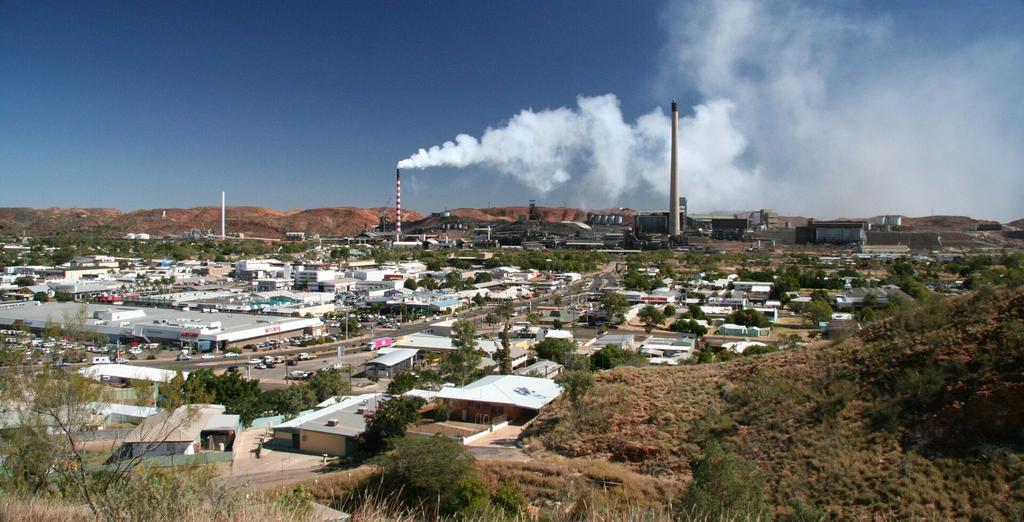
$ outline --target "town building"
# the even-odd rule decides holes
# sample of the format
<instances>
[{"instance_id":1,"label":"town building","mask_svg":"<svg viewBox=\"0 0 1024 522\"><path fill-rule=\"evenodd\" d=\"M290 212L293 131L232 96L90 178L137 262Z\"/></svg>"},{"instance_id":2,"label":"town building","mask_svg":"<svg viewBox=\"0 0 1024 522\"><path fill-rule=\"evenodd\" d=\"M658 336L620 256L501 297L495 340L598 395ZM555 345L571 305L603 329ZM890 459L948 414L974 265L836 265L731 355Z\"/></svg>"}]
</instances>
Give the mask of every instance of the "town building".
<instances>
[{"instance_id":1,"label":"town building","mask_svg":"<svg viewBox=\"0 0 1024 522\"><path fill-rule=\"evenodd\" d=\"M357 440L366 430L365 413L376 410L379 401L386 400L383 394L372 393L347 397L332 405L297 417L274 427L272 443L275 447L315 454L343 457L351 456L356 452Z\"/></svg>"},{"instance_id":2,"label":"town building","mask_svg":"<svg viewBox=\"0 0 1024 522\"><path fill-rule=\"evenodd\" d=\"M524 422L534 417L541 409L559 396L562 390L560 386L550 379L517 375L491 375L462 387L450 388L443 388L436 397L447 402L453 419L484 424L503 418L515 423Z\"/></svg>"}]
</instances>

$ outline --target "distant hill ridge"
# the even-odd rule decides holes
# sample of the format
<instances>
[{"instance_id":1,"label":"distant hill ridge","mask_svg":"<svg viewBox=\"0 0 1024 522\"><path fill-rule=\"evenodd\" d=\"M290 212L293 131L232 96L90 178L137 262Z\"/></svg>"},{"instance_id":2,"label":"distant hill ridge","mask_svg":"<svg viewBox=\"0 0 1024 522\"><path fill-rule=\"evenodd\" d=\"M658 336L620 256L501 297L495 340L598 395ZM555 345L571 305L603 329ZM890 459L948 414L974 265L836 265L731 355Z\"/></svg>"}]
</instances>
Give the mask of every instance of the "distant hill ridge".
<instances>
[{"instance_id":1,"label":"distant hill ridge","mask_svg":"<svg viewBox=\"0 0 1024 522\"><path fill-rule=\"evenodd\" d=\"M192 229L220 231L220 207L162 208L126 211L110 208L40 208L0 208L0 235L59 235L84 231L102 237L118 237L128 233L145 233L155 236L178 236ZM228 233L242 233L247 236L277 238L292 230L325 236L354 235L377 225L381 213L393 219L394 208L333 207L286 210L249 206L229 206L227 213ZM527 206L507 206L488 208L459 208L448 210L451 215L478 221L514 221L530 212ZM905 224L928 229L965 229L980 223L995 223L961 216L932 216L919 218L905 218ZM590 210L566 207L537 207L537 211L544 221L585 221L588 213L605 213L620 212L631 216L635 212L628 209ZM414 210L404 209L403 219L410 224L428 216ZM795 226L805 223L807 218L796 216L781 218ZM1023 219L1010 223L1024 228Z\"/></svg>"}]
</instances>

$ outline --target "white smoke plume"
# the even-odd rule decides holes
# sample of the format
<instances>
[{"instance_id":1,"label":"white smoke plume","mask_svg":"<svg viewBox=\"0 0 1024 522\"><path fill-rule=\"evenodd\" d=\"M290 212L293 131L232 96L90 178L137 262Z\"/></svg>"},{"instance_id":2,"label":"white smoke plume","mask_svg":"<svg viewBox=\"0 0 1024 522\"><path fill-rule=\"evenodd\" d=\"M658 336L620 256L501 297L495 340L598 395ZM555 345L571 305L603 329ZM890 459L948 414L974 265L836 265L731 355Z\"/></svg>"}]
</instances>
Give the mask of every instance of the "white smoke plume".
<instances>
[{"instance_id":1,"label":"white smoke plume","mask_svg":"<svg viewBox=\"0 0 1024 522\"><path fill-rule=\"evenodd\" d=\"M661 195L667 195L671 128L669 115L660 109L644 114L631 123L625 121L616 95L609 94L601 96L578 96L576 109L522 110L501 127L487 129L479 139L466 134L458 134L453 141L419 151L398 164L398 168L410 168L487 166L516 179L541 195L572 181L579 187L575 203L594 206L608 205L616 202L625 194L640 187L642 180ZM681 118L681 168L687 193L709 200L730 202L736 188L756 182L756 175L735 165L748 144L731 123L734 106L728 101L714 100L694 108L694 115Z\"/></svg>"},{"instance_id":2,"label":"white smoke plume","mask_svg":"<svg viewBox=\"0 0 1024 522\"><path fill-rule=\"evenodd\" d=\"M1024 216L1024 90L1024 33L998 35L975 30L958 42L943 31L930 28L927 15L900 24L892 16L856 13L835 3L782 0L676 1L666 13L664 24L669 32L663 91L671 94L680 85L694 86L701 97L728 100L735 106L730 121L749 142L747 158L760 167L763 204L784 211L822 217L865 216L882 213L929 214L960 214L1008 220ZM1019 16L1020 8L1004 5Z\"/></svg>"},{"instance_id":3,"label":"white smoke plume","mask_svg":"<svg viewBox=\"0 0 1024 522\"><path fill-rule=\"evenodd\" d=\"M821 217L865 217L882 213L970 215L1007 221L1024 215L1024 83L1024 33L995 35L971 34L953 41L940 30L929 30L927 16L904 24L917 32L903 35L887 15L863 15L836 3L783 0L672 0L663 20L668 36L658 98L693 94L703 101L685 112L681 125L681 189L693 208L700 210L774 207L778 211ZM479 139L462 133L455 140L420 151L398 164L402 168L485 166L507 175L542 195L569 184L578 204L597 208L631 197L650 201L652 191L661 199L668 191L669 118L660 108L627 123L614 94L578 97L576 108L520 111L501 127L487 129Z\"/></svg>"}]
</instances>

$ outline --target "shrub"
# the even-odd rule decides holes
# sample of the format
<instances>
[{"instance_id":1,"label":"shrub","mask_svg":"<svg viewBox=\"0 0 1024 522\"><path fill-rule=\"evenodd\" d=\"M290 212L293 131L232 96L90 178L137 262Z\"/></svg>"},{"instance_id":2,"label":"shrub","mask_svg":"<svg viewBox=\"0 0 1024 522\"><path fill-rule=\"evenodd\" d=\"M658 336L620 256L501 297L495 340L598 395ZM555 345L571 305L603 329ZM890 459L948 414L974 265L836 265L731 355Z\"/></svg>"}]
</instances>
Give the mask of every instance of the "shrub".
<instances>
[{"instance_id":1,"label":"shrub","mask_svg":"<svg viewBox=\"0 0 1024 522\"><path fill-rule=\"evenodd\" d=\"M556 362L565 365L571 357L576 352L576 345L572 340L562 339L546 338L534 347L538 357Z\"/></svg>"},{"instance_id":2,"label":"shrub","mask_svg":"<svg viewBox=\"0 0 1024 522\"><path fill-rule=\"evenodd\" d=\"M432 504L450 514L457 510L473 506L480 492L486 498L486 493L477 481L474 458L461 444L440 435L429 437L404 437L394 440L394 449L381 457L377 463L383 475L384 491L401 491L407 505Z\"/></svg>"},{"instance_id":3,"label":"shrub","mask_svg":"<svg viewBox=\"0 0 1024 522\"><path fill-rule=\"evenodd\" d=\"M477 478L467 477L456 483L453 490L447 494L443 495L443 501L441 508L441 513L467 515L471 518L476 519L475 515L483 513L488 508L489 496L483 484Z\"/></svg>"},{"instance_id":4,"label":"shrub","mask_svg":"<svg viewBox=\"0 0 1024 522\"><path fill-rule=\"evenodd\" d=\"M696 514L708 520L756 520L769 513L765 498L765 486L753 463L721 448L714 440L706 446L702 456L695 469L693 479L681 500L682 507L685 512Z\"/></svg>"},{"instance_id":5,"label":"shrub","mask_svg":"<svg viewBox=\"0 0 1024 522\"><path fill-rule=\"evenodd\" d=\"M770 323L766 315L754 309L742 309L731 314L727 317L726 321L730 323L746 326L765 327L769 327Z\"/></svg>"},{"instance_id":6,"label":"shrub","mask_svg":"<svg viewBox=\"0 0 1024 522\"><path fill-rule=\"evenodd\" d=\"M514 485L504 480L498 487L491 498L492 503L497 507L509 515L515 517L521 516L525 511L527 507L527 501L525 497Z\"/></svg>"}]
</instances>

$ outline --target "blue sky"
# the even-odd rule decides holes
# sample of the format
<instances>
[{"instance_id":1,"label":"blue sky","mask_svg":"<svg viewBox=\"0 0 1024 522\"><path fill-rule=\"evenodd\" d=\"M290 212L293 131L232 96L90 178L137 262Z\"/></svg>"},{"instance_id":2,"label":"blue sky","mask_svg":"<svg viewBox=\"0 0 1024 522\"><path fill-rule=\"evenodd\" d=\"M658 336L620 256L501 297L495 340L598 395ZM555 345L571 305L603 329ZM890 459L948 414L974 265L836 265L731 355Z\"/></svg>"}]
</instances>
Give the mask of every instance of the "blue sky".
<instances>
[{"instance_id":1,"label":"blue sky","mask_svg":"<svg viewBox=\"0 0 1024 522\"><path fill-rule=\"evenodd\" d=\"M848 193L843 204L822 204L819 192L799 189L802 180L856 190L841 179L867 180L880 167L863 159L878 144L857 139L893 123L861 121L860 114L890 114L892 107L856 105L885 91L910 97L910 85L958 73L944 62L968 64L956 77L982 78L959 86L958 104L984 95L983 125L957 130L960 119L919 122L954 134L919 138L911 127L899 135L925 151L967 134L979 155L944 159L961 169L945 174L951 180L967 179L969 171L993 171L992 155L1008 156L995 169L1010 196L1023 200L1020 156L980 136L1023 137L1011 85L1022 79L1019 26L1024 19L1020 2L903 4L891 11L888 2L807 4L810 16L785 2L776 4L725 0L698 4L657 1L517 2L2 2L0 10L0 206L60 206L138 208L211 205L225 189L230 203L286 208L381 205L391 195L395 162L464 133L480 138L488 127L501 127L523 109L577 108L577 97L615 94L628 135L632 123L678 97L687 116L693 116L691 156L712 158L690 169L694 205L697 209L774 207L783 212L895 212L922 213L922 209L1013 219L1024 215L1010 200L989 202L981 195L943 206L911 190L932 169L929 163L881 155L887 165L897 162L910 179L886 207ZM543 190L508 171L509 158L475 160L463 169L444 167L410 171L404 177L404 206L424 211L469 206L525 204L532 197L547 205L661 207L663 174L648 163L630 161L618 180L615 164L591 176L592 156L617 145L587 145L566 160L571 180ZM800 128L835 116L839 128L825 127L861 152L847 155L805 137L770 129L773 113L757 106L757 98L791 110L787 128ZM711 45L741 19L766 29L739 34L737 47L724 50ZM800 20L809 20L826 30L759 41L770 28L787 35L801 34ZM783 93L776 86L796 81L824 88ZM936 111L928 104L906 108L910 119ZM808 50L813 58L796 64L777 60ZM743 197L738 185L755 186L760 198ZM619 181L623 187L604 195L601 186ZM777 70L801 71L772 79ZM966 123L977 115L956 113ZM873 75L890 83L863 81ZM973 52L988 57L980 66Z\"/></svg>"}]
</instances>

